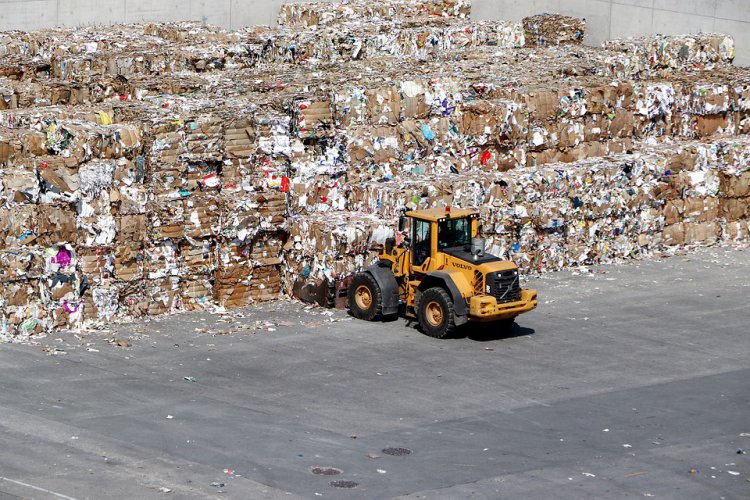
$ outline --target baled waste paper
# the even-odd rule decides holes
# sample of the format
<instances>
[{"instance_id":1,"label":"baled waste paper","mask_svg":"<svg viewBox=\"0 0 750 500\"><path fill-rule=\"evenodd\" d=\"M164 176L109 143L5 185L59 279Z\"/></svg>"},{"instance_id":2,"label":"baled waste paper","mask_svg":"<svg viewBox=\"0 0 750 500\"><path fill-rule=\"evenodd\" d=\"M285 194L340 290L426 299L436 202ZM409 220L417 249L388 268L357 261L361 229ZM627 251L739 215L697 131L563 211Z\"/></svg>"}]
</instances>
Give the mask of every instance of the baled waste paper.
<instances>
[{"instance_id":1,"label":"baled waste paper","mask_svg":"<svg viewBox=\"0 0 750 500\"><path fill-rule=\"evenodd\" d=\"M306 283L341 278L373 262L374 250L392 236L400 211L446 205L479 208L489 252L516 261L527 274L672 252L687 246L747 241L750 192L750 72L732 66L734 43L725 35L658 36L608 42L601 48L584 47L585 22L557 15L532 16L520 22L469 20L470 3L462 0L357 2L284 5L276 27L248 27L234 32L192 22L4 32L0 42L0 339L16 339L59 328L76 328L188 310L237 307L288 295Z\"/></svg>"}]
</instances>

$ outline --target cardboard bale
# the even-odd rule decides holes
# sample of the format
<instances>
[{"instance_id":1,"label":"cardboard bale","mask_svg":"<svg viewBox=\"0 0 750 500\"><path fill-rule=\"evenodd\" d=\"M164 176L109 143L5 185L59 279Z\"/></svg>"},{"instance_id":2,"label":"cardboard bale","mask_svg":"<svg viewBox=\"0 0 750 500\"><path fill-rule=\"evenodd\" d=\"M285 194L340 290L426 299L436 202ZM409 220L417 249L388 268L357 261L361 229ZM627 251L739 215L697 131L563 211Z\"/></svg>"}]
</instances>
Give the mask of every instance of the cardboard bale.
<instances>
[{"instance_id":1,"label":"cardboard bale","mask_svg":"<svg viewBox=\"0 0 750 500\"><path fill-rule=\"evenodd\" d=\"M24 279L10 282L3 281L3 285L0 289L0 304L4 307L22 307L37 300L39 296L39 279Z\"/></svg>"},{"instance_id":2,"label":"cardboard bale","mask_svg":"<svg viewBox=\"0 0 750 500\"><path fill-rule=\"evenodd\" d=\"M85 278L91 286L109 283L115 276L115 260L114 249L110 248L103 248L87 249L79 249L77 256L78 262L78 273Z\"/></svg>"},{"instance_id":3,"label":"cardboard bale","mask_svg":"<svg viewBox=\"0 0 750 500\"><path fill-rule=\"evenodd\" d=\"M189 237L179 242L179 256L180 262L179 267L182 273L189 275L201 275L210 276L216 268L217 263L216 248L216 241L212 238L194 239Z\"/></svg>"},{"instance_id":4,"label":"cardboard bale","mask_svg":"<svg viewBox=\"0 0 750 500\"><path fill-rule=\"evenodd\" d=\"M616 53L621 53L612 55L609 62L613 66L629 66L628 73L648 74L652 72L662 71L666 68L672 69L713 68L724 65L731 65L734 58L734 42L731 37L721 34L709 34L702 34L675 36L653 35L617 40L604 41L603 47Z\"/></svg>"},{"instance_id":5,"label":"cardboard bale","mask_svg":"<svg viewBox=\"0 0 750 500\"><path fill-rule=\"evenodd\" d=\"M295 128L297 136L305 139L330 136L334 132L333 127L333 117L331 109L331 102L327 100L321 100L313 101L305 100L295 102L293 106L295 117Z\"/></svg>"},{"instance_id":6,"label":"cardboard bale","mask_svg":"<svg viewBox=\"0 0 750 500\"><path fill-rule=\"evenodd\" d=\"M750 218L750 198L746 197L744 198L721 198L719 202L720 214L727 222L734 222L743 219Z\"/></svg>"},{"instance_id":7,"label":"cardboard bale","mask_svg":"<svg viewBox=\"0 0 750 500\"><path fill-rule=\"evenodd\" d=\"M739 220L741 221L729 222L725 225L722 236L722 239L729 241L740 242L746 242L750 236L748 229L748 220Z\"/></svg>"},{"instance_id":8,"label":"cardboard bale","mask_svg":"<svg viewBox=\"0 0 750 500\"><path fill-rule=\"evenodd\" d=\"M250 158L255 152L257 147L255 138L256 134L252 122L247 119L242 120L238 120L225 126L224 131L224 147L226 152L234 158Z\"/></svg>"},{"instance_id":9,"label":"cardboard bale","mask_svg":"<svg viewBox=\"0 0 750 500\"><path fill-rule=\"evenodd\" d=\"M274 232L284 227L287 207L286 195L283 191L272 188L268 189L261 186L255 191L245 192L243 197L229 195L223 198L221 211L222 225L222 236L230 238L236 238L243 241L251 239L260 232Z\"/></svg>"},{"instance_id":10,"label":"cardboard bale","mask_svg":"<svg viewBox=\"0 0 750 500\"><path fill-rule=\"evenodd\" d=\"M282 289L282 283L280 269L280 265L266 265L253 268L252 280L250 281L249 296L253 302L264 302L279 299Z\"/></svg>"},{"instance_id":11,"label":"cardboard bale","mask_svg":"<svg viewBox=\"0 0 750 500\"><path fill-rule=\"evenodd\" d=\"M145 296L148 302L148 306L147 315L154 316L175 312L182 310L181 278L178 276L169 276L161 279L152 279L146 280L144 284Z\"/></svg>"},{"instance_id":12,"label":"cardboard bale","mask_svg":"<svg viewBox=\"0 0 750 500\"><path fill-rule=\"evenodd\" d=\"M36 243L45 246L49 246L59 243L66 243L77 244L78 240L78 232L76 228L76 216L74 211L68 207L58 207L54 206L40 205L36 211L37 223L35 234L37 237Z\"/></svg>"},{"instance_id":13,"label":"cardboard bale","mask_svg":"<svg viewBox=\"0 0 750 500\"><path fill-rule=\"evenodd\" d=\"M349 0L341 5L333 2L315 2L286 4L281 6L277 19L278 25L289 26L314 26L336 24L346 20L364 20L375 17L404 17L419 13L443 17L469 17L471 10L471 2L467 0L420 0L413 2L401 2L397 0L389 0L375 3L364 0Z\"/></svg>"},{"instance_id":14,"label":"cardboard bale","mask_svg":"<svg viewBox=\"0 0 750 500\"><path fill-rule=\"evenodd\" d=\"M19 280L38 279L42 273L44 262L40 251L36 249L17 248L0 251L0 282L4 283L8 283Z\"/></svg>"},{"instance_id":15,"label":"cardboard bale","mask_svg":"<svg viewBox=\"0 0 750 500\"><path fill-rule=\"evenodd\" d=\"M526 43L530 46L557 46L563 44L582 44L585 36L585 19L581 19L557 14L538 14L540 15L530 16L523 19L523 25L526 36Z\"/></svg>"},{"instance_id":16,"label":"cardboard bale","mask_svg":"<svg viewBox=\"0 0 750 500\"><path fill-rule=\"evenodd\" d=\"M689 222L684 224L685 232L685 244L689 245L694 244L710 245L716 243L720 235L720 226L714 221L709 222Z\"/></svg>"},{"instance_id":17,"label":"cardboard bale","mask_svg":"<svg viewBox=\"0 0 750 500\"><path fill-rule=\"evenodd\" d=\"M229 308L249 305L252 301L250 287L252 268L245 263L233 262L228 265L216 271L213 292L213 300L221 306Z\"/></svg>"},{"instance_id":18,"label":"cardboard bale","mask_svg":"<svg viewBox=\"0 0 750 500\"><path fill-rule=\"evenodd\" d=\"M37 302L30 302L22 306L16 306L0 307L0 338L11 340L27 339L35 335L38 335L50 330L52 326L52 322L47 308Z\"/></svg>"},{"instance_id":19,"label":"cardboard bale","mask_svg":"<svg viewBox=\"0 0 750 500\"><path fill-rule=\"evenodd\" d=\"M745 172L729 173L723 173L720 177L720 190L723 196L731 198L742 198L750 196L750 171Z\"/></svg>"},{"instance_id":20,"label":"cardboard bale","mask_svg":"<svg viewBox=\"0 0 750 500\"><path fill-rule=\"evenodd\" d=\"M183 307L187 310L201 310L211 304L213 300L213 284L209 274L197 274L195 275L187 275L182 277L180 291Z\"/></svg>"},{"instance_id":21,"label":"cardboard bale","mask_svg":"<svg viewBox=\"0 0 750 500\"><path fill-rule=\"evenodd\" d=\"M128 245L124 245L116 247L115 256L115 275L118 280L122 282L137 282L143 278L144 274L144 254L142 249L143 243L137 242L133 242Z\"/></svg>"}]
</instances>

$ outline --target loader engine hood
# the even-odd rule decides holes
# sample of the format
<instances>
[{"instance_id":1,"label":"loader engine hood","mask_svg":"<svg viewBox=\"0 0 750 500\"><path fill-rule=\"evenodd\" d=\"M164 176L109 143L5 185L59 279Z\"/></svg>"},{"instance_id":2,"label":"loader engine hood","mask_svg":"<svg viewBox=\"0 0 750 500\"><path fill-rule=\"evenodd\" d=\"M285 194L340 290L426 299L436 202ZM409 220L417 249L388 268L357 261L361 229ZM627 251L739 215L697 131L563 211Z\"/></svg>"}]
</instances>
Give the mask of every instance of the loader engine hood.
<instances>
[{"instance_id":1,"label":"loader engine hood","mask_svg":"<svg viewBox=\"0 0 750 500\"><path fill-rule=\"evenodd\" d=\"M480 265L499 261L502 259L487 253L480 257L474 257L471 253L469 247L450 247L441 249L440 251L450 256L467 262L474 265Z\"/></svg>"}]
</instances>

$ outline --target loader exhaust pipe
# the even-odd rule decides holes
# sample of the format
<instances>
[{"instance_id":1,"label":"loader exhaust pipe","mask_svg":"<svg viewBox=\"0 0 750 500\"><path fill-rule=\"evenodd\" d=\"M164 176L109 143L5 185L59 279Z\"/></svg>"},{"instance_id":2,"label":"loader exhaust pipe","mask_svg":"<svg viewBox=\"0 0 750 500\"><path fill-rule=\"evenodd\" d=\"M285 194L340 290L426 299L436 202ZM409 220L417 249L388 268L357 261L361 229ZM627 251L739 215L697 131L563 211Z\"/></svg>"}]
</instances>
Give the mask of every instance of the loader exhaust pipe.
<instances>
[{"instance_id":1,"label":"loader exhaust pipe","mask_svg":"<svg viewBox=\"0 0 750 500\"><path fill-rule=\"evenodd\" d=\"M486 240L483 238L472 238L471 243L471 247L470 252L476 261L479 258L484 257L485 253L486 245Z\"/></svg>"}]
</instances>

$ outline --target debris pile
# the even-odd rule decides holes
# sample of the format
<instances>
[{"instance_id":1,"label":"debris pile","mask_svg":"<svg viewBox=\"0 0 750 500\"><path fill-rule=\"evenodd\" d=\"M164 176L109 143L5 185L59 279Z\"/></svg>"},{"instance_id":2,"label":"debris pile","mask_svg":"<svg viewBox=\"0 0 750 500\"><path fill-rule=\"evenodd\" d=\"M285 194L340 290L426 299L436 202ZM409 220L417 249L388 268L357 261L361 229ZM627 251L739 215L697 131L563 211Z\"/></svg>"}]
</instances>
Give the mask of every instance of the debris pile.
<instances>
[{"instance_id":1,"label":"debris pile","mask_svg":"<svg viewBox=\"0 0 750 500\"><path fill-rule=\"evenodd\" d=\"M2 33L0 49L0 336L31 335L45 331L215 306L236 307L289 294L296 283L341 277L373 261L373 249L391 235L400 210L448 205L480 208L491 252L516 260L527 273L664 252L684 246L748 240L750 71L732 66L733 40L723 35L652 37L609 42L599 49L582 46L584 21L545 14L516 23L468 20L470 3L461 0L356 2L284 5L277 27L253 27L231 32L197 23L150 24Z\"/></svg>"}]
</instances>

